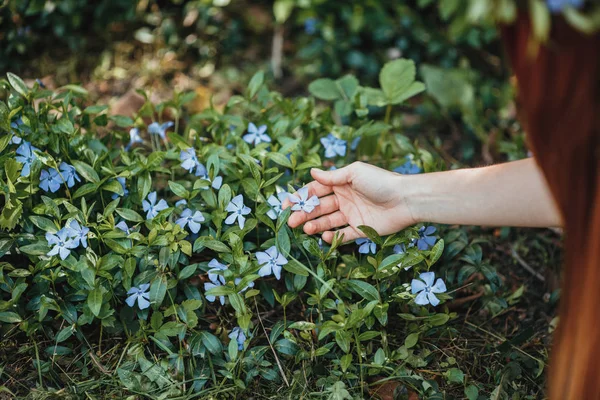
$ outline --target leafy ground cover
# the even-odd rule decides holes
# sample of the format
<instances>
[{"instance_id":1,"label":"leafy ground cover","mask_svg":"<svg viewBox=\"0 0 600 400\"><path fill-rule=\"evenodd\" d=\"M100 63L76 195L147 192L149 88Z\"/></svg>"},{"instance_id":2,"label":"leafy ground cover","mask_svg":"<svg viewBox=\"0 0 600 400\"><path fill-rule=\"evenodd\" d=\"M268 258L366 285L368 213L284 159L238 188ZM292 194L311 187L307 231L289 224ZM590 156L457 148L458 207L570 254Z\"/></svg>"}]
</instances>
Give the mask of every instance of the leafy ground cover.
<instances>
[{"instance_id":1,"label":"leafy ground cover","mask_svg":"<svg viewBox=\"0 0 600 400\"><path fill-rule=\"evenodd\" d=\"M527 156L522 134L515 121L507 72L494 67L498 55L479 50L473 34L450 25L458 43L441 43L437 53L434 40L421 35L438 31L439 13L407 2L393 9L377 4L364 7L364 24L355 21L357 4L349 3L339 12L328 2L271 16L270 4L257 7L186 2L184 7L170 4L142 11L129 38L110 45L92 62L69 54L41 84L9 75L2 83L0 158L2 186L0 285L0 374L6 395L33 398L127 398L226 398L240 396L263 398L404 398L543 399L544 374L558 293L556 283L560 261L560 231L501 229L418 226L382 239L365 227L370 242L328 246L284 225L289 212L280 214L277 205L285 192L294 192L309 181L309 167L332 168L363 160L402 173L420 173ZM272 66L271 46L238 42L247 51L244 66L231 61L239 53L219 47L199 62L189 47L210 47L207 39L187 40L191 27L208 32L211 23L242 31L276 35L278 23L286 27L283 66L284 79L254 71ZM379 48L404 50L395 41L405 38L414 52L388 64L389 52L365 50L369 23L391 28ZM329 70L303 59L306 47L345 61ZM436 286L437 296L425 299L415 289L424 284ZM31 77L41 76L43 57L26 66ZM347 31L363 39L342 44L334 39ZM460 48L453 63L436 57ZM122 111L136 88L136 109ZM265 30L248 21L249 16L267 21ZM396 11L406 18L399 26L390 16ZM193 23L185 26L185 17L199 9ZM64 86L74 77L84 84ZM493 42L493 31L479 47ZM361 58L369 68L349 62ZM310 211L310 200L299 212Z\"/></svg>"}]
</instances>

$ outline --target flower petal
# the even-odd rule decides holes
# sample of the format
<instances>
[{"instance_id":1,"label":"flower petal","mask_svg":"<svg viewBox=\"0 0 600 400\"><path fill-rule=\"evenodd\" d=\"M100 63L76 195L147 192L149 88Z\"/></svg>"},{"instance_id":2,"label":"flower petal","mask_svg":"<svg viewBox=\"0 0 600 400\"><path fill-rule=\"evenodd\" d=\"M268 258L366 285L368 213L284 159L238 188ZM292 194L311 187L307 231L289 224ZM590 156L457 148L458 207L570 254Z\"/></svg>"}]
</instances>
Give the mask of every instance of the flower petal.
<instances>
[{"instance_id":1,"label":"flower petal","mask_svg":"<svg viewBox=\"0 0 600 400\"><path fill-rule=\"evenodd\" d=\"M431 287L433 285L435 278L435 273L433 272L427 272L419 274L419 278L422 280L426 283L427 287Z\"/></svg>"},{"instance_id":2,"label":"flower petal","mask_svg":"<svg viewBox=\"0 0 600 400\"><path fill-rule=\"evenodd\" d=\"M415 299L415 303L419 305L425 305L429 304L429 298L428 300L427 292L423 291L421 291L417 296Z\"/></svg>"},{"instance_id":3,"label":"flower petal","mask_svg":"<svg viewBox=\"0 0 600 400\"><path fill-rule=\"evenodd\" d=\"M224 223L230 225L234 224L238 216L238 214L234 213L235 214L231 214L225 219Z\"/></svg>"},{"instance_id":4,"label":"flower petal","mask_svg":"<svg viewBox=\"0 0 600 400\"><path fill-rule=\"evenodd\" d=\"M416 294L418 292L424 291L426 288L427 287L425 283L420 280L416 279L413 279L411 282L411 292L412 294Z\"/></svg>"},{"instance_id":5,"label":"flower petal","mask_svg":"<svg viewBox=\"0 0 600 400\"><path fill-rule=\"evenodd\" d=\"M437 306L440 302L440 300L436 297L434 293L430 292L427 294L429 302L432 306Z\"/></svg>"},{"instance_id":6,"label":"flower petal","mask_svg":"<svg viewBox=\"0 0 600 400\"><path fill-rule=\"evenodd\" d=\"M435 285L432 286L431 291L435 293L443 293L447 291L446 285L445 284L441 278L438 278L435 284Z\"/></svg>"}]
</instances>

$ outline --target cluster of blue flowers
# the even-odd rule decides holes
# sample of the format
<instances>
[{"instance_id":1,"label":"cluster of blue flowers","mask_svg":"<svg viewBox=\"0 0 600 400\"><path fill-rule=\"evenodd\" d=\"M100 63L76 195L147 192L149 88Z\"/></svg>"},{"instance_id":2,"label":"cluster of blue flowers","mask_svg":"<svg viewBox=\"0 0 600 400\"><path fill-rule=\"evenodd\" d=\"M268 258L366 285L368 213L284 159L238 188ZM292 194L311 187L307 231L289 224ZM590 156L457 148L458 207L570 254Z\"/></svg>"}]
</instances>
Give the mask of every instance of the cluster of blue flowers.
<instances>
[{"instance_id":1,"label":"cluster of blue flowers","mask_svg":"<svg viewBox=\"0 0 600 400\"><path fill-rule=\"evenodd\" d=\"M147 129L150 135L155 135L159 136L165 143L167 139L166 135L166 131L170 128L174 126L174 124L171 120L162 124L154 122L149 125ZM134 127L129 130L130 142L124 147L128 151L134 145L138 143L144 143L143 138L141 137L139 128Z\"/></svg>"},{"instance_id":2,"label":"cluster of blue flowers","mask_svg":"<svg viewBox=\"0 0 600 400\"><path fill-rule=\"evenodd\" d=\"M209 177L208 172L206 168L198 159L194 148L189 148L181 151L180 154L181 167L186 170L190 173L195 173L195 175L201 178L210 182L212 187L217 190L222 186L223 179L220 175L212 179Z\"/></svg>"},{"instance_id":3,"label":"cluster of blue flowers","mask_svg":"<svg viewBox=\"0 0 600 400\"><path fill-rule=\"evenodd\" d=\"M80 246L87 249L87 236L90 230L89 228L82 226L76 220L72 220L55 234L47 232L45 236L47 242L51 249L47 254L47 256L58 256L64 261L70 254L72 250L77 248Z\"/></svg>"},{"instance_id":4,"label":"cluster of blue flowers","mask_svg":"<svg viewBox=\"0 0 600 400\"><path fill-rule=\"evenodd\" d=\"M59 167L59 171L53 168L41 171L39 187L47 192L49 191L53 193L59 190L60 186L65 183L69 189L74 186L76 181L81 183L81 180L74 167L62 161Z\"/></svg>"}]
</instances>

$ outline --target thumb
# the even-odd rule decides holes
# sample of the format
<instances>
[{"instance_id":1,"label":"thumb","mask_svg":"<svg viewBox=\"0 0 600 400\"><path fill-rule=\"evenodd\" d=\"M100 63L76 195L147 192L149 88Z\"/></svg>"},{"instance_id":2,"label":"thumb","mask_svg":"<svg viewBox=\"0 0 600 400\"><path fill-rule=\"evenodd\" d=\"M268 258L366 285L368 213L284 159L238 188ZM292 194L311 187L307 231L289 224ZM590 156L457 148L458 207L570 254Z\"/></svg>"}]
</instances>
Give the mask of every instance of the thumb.
<instances>
[{"instance_id":1,"label":"thumb","mask_svg":"<svg viewBox=\"0 0 600 400\"><path fill-rule=\"evenodd\" d=\"M327 186L331 186L342 185L349 183L350 179L350 171L349 167L345 167L331 171L325 171L315 168L311 168L311 174L314 179L320 183Z\"/></svg>"}]
</instances>

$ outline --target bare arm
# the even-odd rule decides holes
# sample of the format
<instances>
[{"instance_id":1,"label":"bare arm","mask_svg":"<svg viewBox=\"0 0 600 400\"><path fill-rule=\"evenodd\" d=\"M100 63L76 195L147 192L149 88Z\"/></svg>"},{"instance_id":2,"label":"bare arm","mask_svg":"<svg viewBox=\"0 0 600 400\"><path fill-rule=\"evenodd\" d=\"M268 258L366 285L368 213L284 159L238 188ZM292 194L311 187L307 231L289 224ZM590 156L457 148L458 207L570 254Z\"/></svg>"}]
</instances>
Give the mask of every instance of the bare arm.
<instances>
[{"instance_id":1,"label":"bare arm","mask_svg":"<svg viewBox=\"0 0 600 400\"><path fill-rule=\"evenodd\" d=\"M418 222L428 222L450 224L543 227L561 225L560 217L541 173L533 159L528 159L487 167L414 175L401 175L359 162L334 171L311 170L314 180L308 186L310 194L320 196L321 204L311 213L294 213L289 220L289 225L295 227L304 223L304 231L309 234L323 232L323 239L329 243L333 239L334 229L341 229L347 242L364 235L356 228L361 225L371 226L383 235L393 233Z\"/></svg>"},{"instance_id":2,"label":"bare arm","mask_svg":"<svg viewBox=\"0 0 600 400\"><path fill-rule=\"evenodd\" d=\"M418 222L431 222L449 224L500 226L545 227L561 225L560 217L542 174L533 158L481 168L467 169L401 177L403 195L412 214Z\"/></svg>"}]
</instances>

